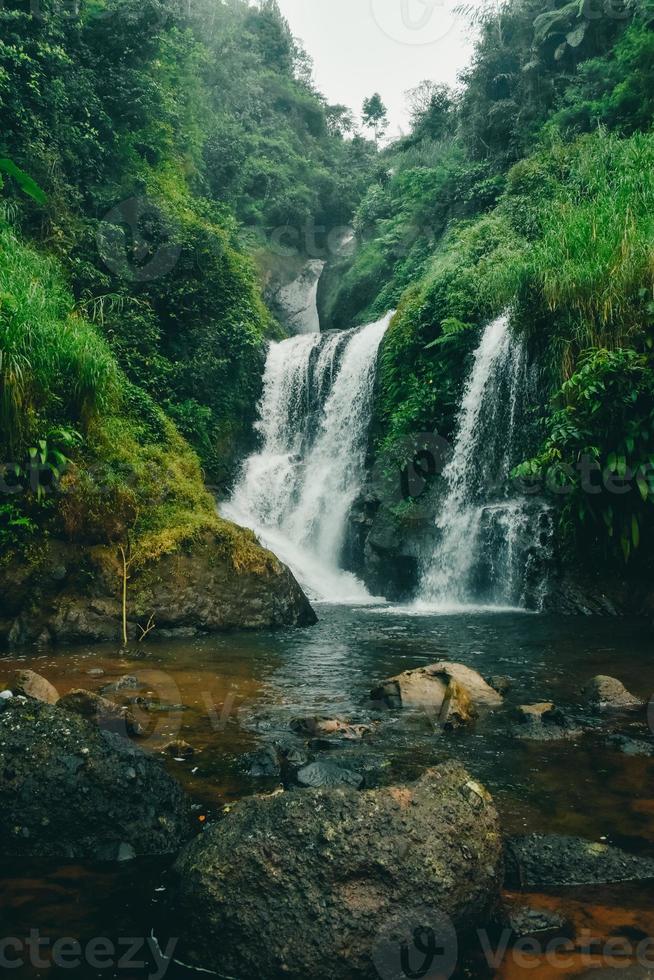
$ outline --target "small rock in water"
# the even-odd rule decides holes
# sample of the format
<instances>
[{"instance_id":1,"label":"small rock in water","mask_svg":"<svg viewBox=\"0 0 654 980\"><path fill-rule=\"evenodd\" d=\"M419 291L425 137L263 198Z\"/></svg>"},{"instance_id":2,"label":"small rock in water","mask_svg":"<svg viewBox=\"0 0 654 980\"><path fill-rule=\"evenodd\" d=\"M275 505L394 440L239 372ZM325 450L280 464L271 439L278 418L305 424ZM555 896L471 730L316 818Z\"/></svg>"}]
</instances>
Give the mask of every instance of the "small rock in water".
<instances>
[{"instance_id":1,"label":"small rock in water","mask_svg":"<svg viewBox=\"0 0 654 980\"><path fill-rule=\"evenodd\" d=\"M257 778L279 778L281 774L282 758L274 745L268 745L252 753L248 757L248 775Z\"/></svg>"},{"instance_id":2,"label":"small rock in water","mask_svg":"<svg viewBox=\"0 0 654 980\"><path fill-rule=\"evenodd\" d=\"M371 725L353 724L337 719L331 719L315 717L294 719L291 723L291 728L295 733L318 737L338 737L350 740L358 740L373 730Z\"/></svg>"},{"instance_id":3,"label":"small rock in water","mask_svg":"<svg viewBox=\"0 0 654 980\"><path fill-rule=\"evenodd\" d=\"M518 738L537 741L559 740L576 738L583 734L583 730L571 723L564 713L551 702L545 702L536 704L519 706L516 710L516 718L517 722L512 731Z\"/></svg>"},{"instance_id":4,"label":"small rock in water","mask_svg":"<svg viewBox=\"0 0 654 980\"><path fill-rule=\"evenodd\" d=\"M617 734L610 737L609 742L610 746L626 755L649 757L654 756L654 743Z\"/></svg>"},{"instance_id":5,"label":"small rock in water","mask_svg":"<svg viewBox=\"0 0 654 980\"><path fill-rule=\"evenodd\" d=\"M512 686L512 682L507 676L501 675L494 675L489 678L489 684L500 696L504 697L510 690Z\"/></svg>"},{"instance_id":6,"label":"small rock in water","mask_svg":"<svg viewBox=\"0 0 654 980\"><path fill-rule=\"evenodd\" d=\"M31 670L27 669L18 671L15 674L13 688L16 693L21 694L27 697L49 704L56 704L59 699L59 695L55 687L45 678Z\"/></svg>"},{"instance_id":7,"label":"small rock in water","mask_svg":"<svg viewBox=\"0 0 654 980\"><path fill-rule=\"evenodd\" d=\"M609 676L599 675L588 682L583 691L584 700L593 708L597 710L610 710L635 709L643 706L644 702L630 693L618 679Z\"/></svg>"},{"instance_id":8,"label":"small rock in water","mask_svg":"<svg viewBox=\"0 0 654 980\"><path fill-rule=\"evenodd\" d=\"M654 860L630 854L616 847L568 836L531 834L527 836L510 838L507 842L507 870L506 883L508 887L525 888L608 883L654 879Z\"/></svg>"},{"instance_id":9,"label":"small rock in water","mask_svg":"<svg viewBox=\"0 0 654 980\"><path fill-rule=\"evenodd\" d=\"M553 937L561 935L570 929L569 923L555 910L534 908L529 906L520 905L512 908L508 912L508 923L509 927L517 938L524 938L530 936L537 936L542 939L545 935Z\"/></svg>"},{"instance_id":10,"label":"small rock in water","mask_svg":"<svg viewBox=\"0 0 654 980\"><path fill-rule=\"evenodd\" d=\"M327 788L348 786L357 789L363 785L364 777L360 774L339 766L330 761L316 761L306 766L297 773L298 783L302 786L314 788Z\"/></svg>"},{"instance_id":11,"label":"small rock in water","mask_svg":"<svg viewBox=\"0 0 654 980\"><path fill-rule=\"evenodd\" d=\"M195 748L186 741L182 739L172 740L162 747L162 752L168 755L179 758L186 759L193 757L195 753Z\"/></svg>"},{"instance_id":12,"label":"small rock in water","mask_svg":"<svg viewBox=\"0 0 654 980\"><path fill-rule=\"evenodd\" d=\"M104 695L117 693L128 690L134 691L142 689L145 685L139 681L137 677L133 675L124 675L115 681L109 683L101 688L101 693Z\"/></svg>"},{"instance_id":13,"label":"small rock in water","mask_svg":"<svg viewBox=\"0 0 654 980\"><path fill-rule=\"evenodd\" d=\"M462 664L443 661L428 666L407 671L384 681L371 692L371 699L392 708L409 707L422 707L437 712L441 710L450 683L453 679L465 690L472 704L477 708L494 708L502 705L502 697L476 671Z\"/></svg>"}]
</instances>

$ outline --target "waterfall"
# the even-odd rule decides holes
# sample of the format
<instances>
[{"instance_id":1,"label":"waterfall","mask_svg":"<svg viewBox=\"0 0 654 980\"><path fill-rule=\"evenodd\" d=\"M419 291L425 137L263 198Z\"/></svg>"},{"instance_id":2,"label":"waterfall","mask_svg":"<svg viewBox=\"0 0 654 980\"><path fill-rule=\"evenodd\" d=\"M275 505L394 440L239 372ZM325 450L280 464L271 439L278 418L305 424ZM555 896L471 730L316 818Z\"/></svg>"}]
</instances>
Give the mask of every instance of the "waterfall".
<instances>
[{"instance_id":1,"label":"waterfall","mask_svg":"<svg viewBox=\"0 0 654 980\"><path fill-rule=\"evenodd\" d=\"M269 346L257 427L261 448L246 461L231 499L222 509L225 517L253 529L263 543L289 565L312 598L340 602L368 602L371 598L361 581L340 567L350 509L362 488L378 350L392 314L363 328L340 332L304 334Z\"/></svg>"},{"instance_id":2,"label":"waterfall","mask_svg":"<svg viewBox=\"0 0 654 980\"><path fill-rule=\"evenodd\" d=\"M518 440L521 413L530 393L530 373L524 345L512 337L507 315L490 323L484 331L463 393L452 456L443 474L444 496L437 519L438 541L435 551L423 568L418 604L448 610L471 606L524 607L531 576L538 573L539 555L547 545L550 533L548 516L541 503L533 498L514 494L509 477L512 468L519 460L520 447Z\"/></svg>"}]
</instances>

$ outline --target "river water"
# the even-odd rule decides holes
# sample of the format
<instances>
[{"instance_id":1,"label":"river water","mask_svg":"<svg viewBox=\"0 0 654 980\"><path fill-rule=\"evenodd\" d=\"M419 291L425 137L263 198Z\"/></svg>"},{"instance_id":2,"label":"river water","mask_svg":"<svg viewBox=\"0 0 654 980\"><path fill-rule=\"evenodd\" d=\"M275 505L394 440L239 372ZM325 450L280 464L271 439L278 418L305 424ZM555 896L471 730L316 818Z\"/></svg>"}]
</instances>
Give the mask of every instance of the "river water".
<instances>
[{"instance_id":1,"label":"river water","mask_svg":"<svg viewBox=\"0 0 654 980\"><path fill-rule=\"evenodd\" d=\"M535 743L515 739L507 731L511 706L549 700L574 711L585 681L601 672L617 676L636 694L648 700L654 690L654 670L647 624L638 621L570 619L524 614L417 615L414 610L372 605L357 607L321 605L319 623L310 629L230 635L149 645L121 654L115 648L67 649L0 660L0 684L6 682L14 668L28 666L48 677L62 693L79 686L95 690L124 673L136 674L165 710L144 714L148 735L141 740L145 751L157 753L170 737L181 737L195 746L196 756L185 762L166 759L167 768L185 785L195 802L199 826L218 817L222 808L245 794L274 790L278 780L249 776L249 754L278 738L291 739L291 719L307 714L379 722L372 737L345 750L356 766L359 752L375 759L384 779L409 779L442 760L456 756L493 792L507 834L534 832L563 833L620 845L638 854L654 856L654 759L624 755L609 745L607 725L576 741ZM136 861L117 867L4 866L0 896L2 935L23 935L33 927L50 936L147 935L155 922L167 872L160 862ZM505 708L479 721L473 731L448 736L437 731L424 711L378 711L369 702L369 690L384 677L445 658L467 664L486 676L504 674L512 681ZM536 897L541 904L565 902L585 923L606 936L625 925L654 936L651 892L641 886L623 885L617 888ZM525 969L507 956L497 969L478 964L460 975L508 977L594 976L580 960L561 973L537 959ZM38 970L27 967L6 974L14 977L107 976L107 972ZM640 738L651 738L642 721L615 719L611 727ZM147 972L127 969L112 974L121 977L144 976ZM186 976L181 967L173 967L167 976ZM648 976L620 971L615 976Z\"/></svg>"}]
</instances>

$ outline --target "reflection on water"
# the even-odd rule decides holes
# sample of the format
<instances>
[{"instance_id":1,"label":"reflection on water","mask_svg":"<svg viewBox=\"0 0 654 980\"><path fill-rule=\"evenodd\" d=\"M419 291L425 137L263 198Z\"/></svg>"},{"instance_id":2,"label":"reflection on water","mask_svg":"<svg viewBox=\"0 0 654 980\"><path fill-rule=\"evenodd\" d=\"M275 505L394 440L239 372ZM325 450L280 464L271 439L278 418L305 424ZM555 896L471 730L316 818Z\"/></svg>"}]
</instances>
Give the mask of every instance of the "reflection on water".
<instances>
[{"instance_id":1,"label":"reflection on water","mask_svg":"<svg viewBox=\"0 0 654 980\"><path fill-rule=\"evenodd\" d=\"M474 732L449 736L435 732L429 718L421 711L379 713L369 704L369 690L382 678L445 658L465 663L485 675L507 675L512 683L506 706L552 700L565 709L579 704L584 683L597 673L617 676L636 694L648 699L654 689L654 663L645 625L639 622L576 620L510 614L430 616L407 615L405 611L321 607L321 621L314 629L224 636L145 646L124 654L113 648L69 649L43 654L36 652L0 660L0 686L5 686L14 668L28 666L52 680L62 694L77 687L97 690L124 674L134 674L145 684L140 695L166 710L135 709L146 729L145 751L158 752L172 738L185 739L197 750L191 759L165 762L209 817L221 806L242 795L275 787L248 775L245 755L266 742L289 735L289 722L298 715L317 714L357 721L381 718L369 746L386 760L389 778L409 778L446 757L456 756L492 790L508 833L548 831L606 840L654 856L654 759L623 755L609 746L602 730L577 742L541 743L518 741L509 737L505 710L480 719ZM0 908L3 936L39 927L43 935L148 935L165 872L160 863L137 862L118 868L5 868ZM628 908L632 917L646 914L642 896L634 886L622 886L619 896L592 900L604 910L595 924L609 934ZM513 962L496 975L507 977L549 977L551 972L516 967ZM16 978L59 975L43 969L11 972ZM556 976L582 976L579 964ZM87 970L77 976L109 975Z\"/></svg>"}]
</instances>

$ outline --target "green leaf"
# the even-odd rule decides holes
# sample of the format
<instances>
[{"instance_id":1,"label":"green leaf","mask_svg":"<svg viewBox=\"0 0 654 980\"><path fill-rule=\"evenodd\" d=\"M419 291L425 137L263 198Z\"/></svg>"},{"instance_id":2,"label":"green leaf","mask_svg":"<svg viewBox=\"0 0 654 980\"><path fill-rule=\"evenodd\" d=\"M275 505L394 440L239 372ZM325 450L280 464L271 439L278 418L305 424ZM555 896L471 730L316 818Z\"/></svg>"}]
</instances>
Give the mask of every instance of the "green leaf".
<instances>
[{"instance_id":1,"label":"green leaf","mask_svg":"<svg viewBox=\"0 0 654 980\"><path fill-rule=\"evenodd\" d=\"M650 490L648 482L641 472L637 477L637 485L643 501L647 501L649 494Z\"/></svg>"},{"instance_id":2,"label":"green leaf","mask_svg":"<svg viewBox=\"0 0 654 980\"><path fill-rule=\"evenodd\" d=\"M640 530L637 516L633 514L632 519L632 540L634 548L637 549L640 543Z\"/></svg>"},{"instance_id":3,"label":"green leaf","mask_svg":"<svg viewBox=\"0 0 654 980\"><path fill-rule=\"evenodd\" d=\"M0 172L3 172L12 177L18 184L23 192L35 200L38 204L45 204L47 199L45 193L33 179L16 165L13 161L7 158L0 158Z\"/></svg>"}]
</instances>

